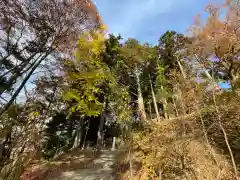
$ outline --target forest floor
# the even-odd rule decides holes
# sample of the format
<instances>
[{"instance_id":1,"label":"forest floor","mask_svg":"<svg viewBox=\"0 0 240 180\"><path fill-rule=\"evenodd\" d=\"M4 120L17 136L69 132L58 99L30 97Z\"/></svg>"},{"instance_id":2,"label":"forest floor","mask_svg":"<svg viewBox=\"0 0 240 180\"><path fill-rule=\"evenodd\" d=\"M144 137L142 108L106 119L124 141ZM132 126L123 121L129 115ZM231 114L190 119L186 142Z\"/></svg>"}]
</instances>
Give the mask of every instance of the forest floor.
<instances>
[{"instance_id":1,"label":"forest floor","mask_svg":"<svg viewBox=\"0 0 240 180\"><path fill-rule=\"evenodd\" d=\"M61 155L52 161L50 162L46 162L41 164L35 163L27 169L23 176L22 180L116 180L120 178L116 170L117 164L117 160L119 156L120 152L119 150L114 151L106 150L97 151L91 150L75 150L68 153Z\"/></svg>"}]
</instances>

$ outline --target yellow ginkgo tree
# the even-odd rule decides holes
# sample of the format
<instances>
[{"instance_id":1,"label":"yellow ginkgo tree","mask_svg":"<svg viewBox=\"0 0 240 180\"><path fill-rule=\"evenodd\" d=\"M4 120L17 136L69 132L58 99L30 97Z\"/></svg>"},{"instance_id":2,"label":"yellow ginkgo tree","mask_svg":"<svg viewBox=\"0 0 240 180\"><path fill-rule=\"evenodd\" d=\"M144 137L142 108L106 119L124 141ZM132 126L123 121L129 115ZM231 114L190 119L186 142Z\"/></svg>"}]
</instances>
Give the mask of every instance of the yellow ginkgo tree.
<instances>
[{"instance_id":1,"label":"yellow ginkgo tree","mask_svg":"<svg viewBox=\"0 0 240 180\"><path fill-rule=\"evenodd\" d=\"M68 60L66 63L66 79L67 89L65 93L64 97L66 101L71 102L71 112L77 111L84 115L89 116L97 116L101 113L103 102L99 99L97 94L101 94L101 85L110 77L108 72L101 60L101 54L104 50L104 29L101 29L97 31L92 31L83 33L78 42L74 60Z\"/></svg>"},{"instance_id":2,"label":"yellow ginkgo tree","mask_svg":"<svg viewBox=\"0 0 240 180\"><path fill-rule=\"evenodd\" d=\"M67 87L63 98L67 101L70 106L70 113L74 112L78 112L83 116L100 116L100 122L98 134L98 144L100 145L102 141L103 137L103 132L104 120L106 105L107 94L106 89L114 85L114 79L112 74L108 67L102 60L101 54L104 52L105 48L104 42L105 40L105 28L101 28L96 31L92 31L86 32L80 37L77 47L74 60L70 60L66 62L66 81ZM74 146L77 147L79 141L78 139ZM79 133L81 128L79 127ZM76 138L80 139L81 137Z\"/></svg>"}]
</instances>

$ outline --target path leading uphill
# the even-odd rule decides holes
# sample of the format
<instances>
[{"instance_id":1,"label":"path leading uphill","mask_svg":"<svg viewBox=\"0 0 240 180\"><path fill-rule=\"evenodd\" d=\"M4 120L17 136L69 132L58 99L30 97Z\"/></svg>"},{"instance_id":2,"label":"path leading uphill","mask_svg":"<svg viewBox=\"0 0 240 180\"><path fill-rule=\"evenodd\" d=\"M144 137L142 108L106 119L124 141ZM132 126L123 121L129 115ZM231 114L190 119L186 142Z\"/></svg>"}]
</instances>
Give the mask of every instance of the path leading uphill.
<instances>
[{"instance_id":1,"label":"path leading uphill","mask_svg":"<svg viewBox=\"0 0 240 180\"><path fill-rule=\"evenodd\" d=\"M106 151L101 151L101 154L95 159L88 164L83 168L73 170L64 172L62 172L59 178L61 180L115 180L115 178L113 172L113 167L115 159L115 153L111 151L108 151L104 150Z\"/></svg>"},{"instance_id":2,"label":"path leading uphill","mask_svg":"<svg viewBox=\"0 0 240 180\"><path fill-rule=\"evenodd\" d=\"M114 180L118 179L117 174L114 169L114 165L116 161L117 157L120 153L120 151L101 150L100 152L87 150L82 151L76 150L70 153L60 156L52 162L46 163L40 167L34 167L29 168L28 172L24 174L24 180Z\"/></svg>"}]
</instances>

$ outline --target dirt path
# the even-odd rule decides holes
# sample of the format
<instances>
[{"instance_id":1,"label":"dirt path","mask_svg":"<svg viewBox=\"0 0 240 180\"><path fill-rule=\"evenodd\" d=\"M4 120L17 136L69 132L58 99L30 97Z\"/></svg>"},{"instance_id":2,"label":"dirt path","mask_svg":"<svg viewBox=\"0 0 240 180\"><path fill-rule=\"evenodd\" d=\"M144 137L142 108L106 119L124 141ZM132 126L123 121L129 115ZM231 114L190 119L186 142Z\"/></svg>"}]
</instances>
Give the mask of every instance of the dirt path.
<instances>
[{"instance_id":1,"label":"dirt path","mask_svg":"<svg viewBox=\"0 0 240 180\"><path fill-rule=\"evenodd\" d=\"M102 151L99 157L95 159L91 162L84 168L74 170L70 171L62 172L59 178L59 180L114 180L113 173L113 167L115 159L115 153L114 153L110 151Z\"/></svg>"},{"instance_id":2,"label":"dirt path","mask_svg":"<svg viewBox=\"0 0 240 180\"><path fill-rule=\"evenodd\" d=\"M46 163L40 166L36 167L30 167L23 177L24 180L117 180L117 175L114 171L114 166L116 158L120 151L103 150L99 152L87 150L83 151L78 150L61 156L56 159L50 163Z\"/></svg>"}]
</instances>

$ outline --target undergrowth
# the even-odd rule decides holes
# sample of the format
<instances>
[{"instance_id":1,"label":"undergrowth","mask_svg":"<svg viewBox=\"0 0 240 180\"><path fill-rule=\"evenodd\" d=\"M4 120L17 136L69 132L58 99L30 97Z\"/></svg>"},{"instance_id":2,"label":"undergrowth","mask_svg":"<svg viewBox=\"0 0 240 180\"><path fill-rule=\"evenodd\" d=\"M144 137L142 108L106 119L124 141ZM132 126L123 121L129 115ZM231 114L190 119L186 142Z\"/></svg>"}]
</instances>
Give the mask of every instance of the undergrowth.
<instances>
[{"instance_id":1,"label":"undergrowth","mask_svg":"<svg viewBox=\"0 0 240 180\"><path fill-rule=\"evenodd\" d=\"M124 158L122 158L120 164L131 164L124 172L122 170L121 179L136 179L143 180L148 179L171 180L189 180L187 179L196 180L230 180L235 179L235 175L223 137L221 130L217 126L215 121L216 117L216 113L205 109L202 113L201 118L202 118L205 131L204 132L198 112L190 116L187 115L172 119L159 122L153 121L149 124L145 126L146 130L133 133L132 144L131 142L129 148L132 152L130 158L129 154ZM238 137L236 136L238 129L236 123L234 124L238 117L237 105L235 102L235 105L228 109L221 107L220 111L222 122L226 131L229 136L228 138L235 158L236 164L239 165L237 160L238 156ZM230 124L229 122L229 118L233 118Z\"/></svg>"}]
</instances>

